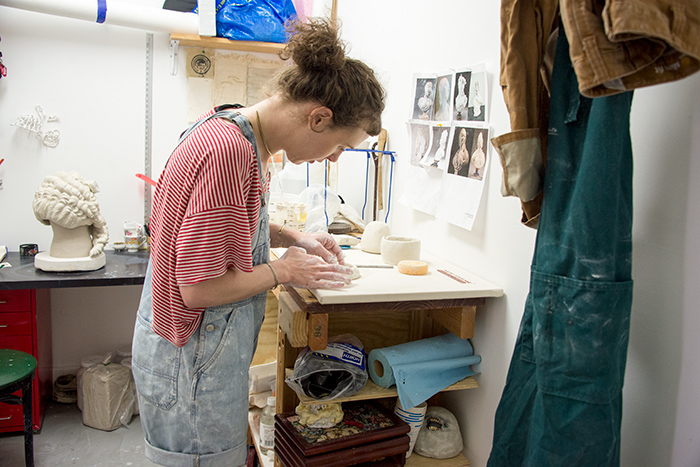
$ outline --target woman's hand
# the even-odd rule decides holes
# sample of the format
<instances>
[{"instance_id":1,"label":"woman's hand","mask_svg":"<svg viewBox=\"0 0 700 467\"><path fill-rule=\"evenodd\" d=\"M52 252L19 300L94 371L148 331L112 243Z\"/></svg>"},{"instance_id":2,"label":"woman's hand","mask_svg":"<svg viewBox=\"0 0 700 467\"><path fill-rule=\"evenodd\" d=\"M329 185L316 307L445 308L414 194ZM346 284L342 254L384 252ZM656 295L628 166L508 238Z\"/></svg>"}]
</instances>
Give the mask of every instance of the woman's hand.
<instances>
[{"instance_id":1,"label":"woman's hand","mask_svg":"<svg viewBox=\"0 0 700 467\"><path fill-rule=\"evenodd\" d=\"M339 288L349 284L352 271L350 268L335 261L328 262L315 254L308 254L304 247L290 246L280 260L271 262L281 283L297 287L310 289L325 288ZM319 249L320 242L316 241L318 245L312 242L308 245L315 249ZM320 246L325 252L327 258L329 253L324 246ZM338 257L330 255L333 260ZM330 237L330 241L336 242Z\"/></svg>"},{"instance_id":2,"label":"woman's hand","mask_svg":"<svg viewBox=\"0 0 700 467\"><path fill-rule=\"evenodd\" d=\"M316 233L301 233L294 241L293 245L303 248L307 253L318 256L328 263L336 263L344 264L344 256L341 249L335 240L329 233L322 232Z\"/></svg>"}]
</instances>

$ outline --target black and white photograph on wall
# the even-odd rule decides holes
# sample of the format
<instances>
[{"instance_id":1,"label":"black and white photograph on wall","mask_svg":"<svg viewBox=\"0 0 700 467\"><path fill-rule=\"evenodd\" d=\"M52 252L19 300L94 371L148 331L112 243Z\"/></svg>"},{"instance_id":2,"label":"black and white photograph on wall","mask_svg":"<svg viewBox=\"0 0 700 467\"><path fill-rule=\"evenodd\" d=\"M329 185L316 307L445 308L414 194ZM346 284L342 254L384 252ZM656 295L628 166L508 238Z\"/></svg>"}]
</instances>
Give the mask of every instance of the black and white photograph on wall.
<instances>
[{"instance_id":1,"label":"black and white photograph on wall","mask_svg":"<svg viewBox=\"0 0 700 467\"><path fill-rule=\"evenodd\" d=\"M431 145L428 153L424 156L420 162L421 166L428 167L437 168L443 171L447 170L448 156L448 143L451 127L439 125L433 125L431 133Z\"/></svg>"},{"instance_id":2,"label":"black and white photograph on wall","mask_svg":"<svg viewBox=\"0 0 700 467\"><path fill-rule=\"evenodd\" d=\"M420 161L426 154L430 146L431 134L430 129L430 125L427 123L416 122L409 124L409 128L411 139L411 165L416 166L420 166Z\"/></svg>"},{"instance_id":3,"label":"black and white photograph on wall","mask_svg":"<svg viewBox=\"0 0 700 467\"><path fill-rule=\"evenodd\" d=\"M488 141L488 129L456 125L453 132L450 142L450 157L448 165L448 173L481 181L484 175L484 167L487 161L485 142Z\"/></svg>"},{"instance_id":4,"label":"black and white photograph on wall","mask_svg":"<svg viewBox=\"0 0 700 467\"><path fill-rule=\"evenodd\" d=\"M470 128L462 126L455 126L450 146L450 159L448 167L448 173L465 177L469 176L468 175L470 152L468 148L472 147L474 132L474 128Z\"/></svg>"},{"instance_id":5,"label":"black and white photograph on wall","mask_svg":"<svg viewBox=\"0 0 700 467\"><path fill-rule=\"evenodd\" d=\"M454 98L453 105L454 103L453 120L460 121L467 120L467 115L468 95L470 87L471 77L471 71L457 71L455 75L454 92Z\"/></svg>"},{"instance_id":6,"label":"black and white photograph on wall","mask_svg":"<svg viewBox=\"0 0 700 467\"><path fill-rule=\"evenodd\" d=\"M479 180L483 180L485 166L487 161L486 152L486 141L488 141L488 129L474 129L472 149L470 155L468 173L468 178Z\"/></svg>"},{"instance_id":7,"label":"black and white photograph on wall","mask_svg":"<svg viewBox=\"0 0 700 467\"><path fill-rule=\"evenodd\" d=\"M485 122L489 120L486 115L487 103L487 90L486 75L485 71L473 71L471 75L471 80L469 89L468 104L467 110L468 108L467 120L472 121Z\"/></svg>"},{"instance_id":8,"label":"black and white photograph on wall","mask_svg":"<svg viewBox=\"0 0 700 467\"><path fill-rule=\"evenodd\" d=\"M448 74L442 74L437 77L437 84L435 102L435 107L434 120L441 121L449 121L452 117L452 90L453 72Z\"/></svg>"},{"instance_id":9,"label":"black and white photograph on wall","mask_svg":"<svg viewBox=\"0 0 700 467\"><path fill-rule=\"evenodd\" d=\"M418 75L414 77L415 88L412 118L422 120L433 120L437 82L437 77L434 75Z\"/></svg>"}]
</instances>

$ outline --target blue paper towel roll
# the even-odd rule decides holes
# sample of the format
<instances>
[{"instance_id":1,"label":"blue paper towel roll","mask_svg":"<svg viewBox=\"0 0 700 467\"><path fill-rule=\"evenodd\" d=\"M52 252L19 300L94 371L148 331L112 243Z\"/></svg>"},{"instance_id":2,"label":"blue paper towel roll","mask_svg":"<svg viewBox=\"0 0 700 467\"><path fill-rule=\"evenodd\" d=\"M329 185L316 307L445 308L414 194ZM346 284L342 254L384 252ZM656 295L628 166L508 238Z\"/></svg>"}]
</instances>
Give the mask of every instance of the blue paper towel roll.
<instances>
[{"instance_id":1,"label":"blue paper towel roll","mask_svg":"<svg viewBox=\"0 0 700 467\"><path fill-rule=\"evenodd\" d=\"M371 378L375 384L387 388L396 384L400 402L405 407L413 407L423 402L438 392L468 376L475 374L469 366L481 362L481 357L473 355L473 350L468 340L460 338L450 332L444 335L373 350L368 355L368 370Z\"/></svg>"}]
</instances>

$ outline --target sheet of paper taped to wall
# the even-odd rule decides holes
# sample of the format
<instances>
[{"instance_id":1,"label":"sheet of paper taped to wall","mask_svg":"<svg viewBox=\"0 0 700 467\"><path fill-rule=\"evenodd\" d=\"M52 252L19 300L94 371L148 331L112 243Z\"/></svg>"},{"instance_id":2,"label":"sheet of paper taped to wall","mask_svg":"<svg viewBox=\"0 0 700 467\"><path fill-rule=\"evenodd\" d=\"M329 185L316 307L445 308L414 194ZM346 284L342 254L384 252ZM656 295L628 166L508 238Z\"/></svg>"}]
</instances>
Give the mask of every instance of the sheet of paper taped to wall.
<instances>
[{"instance_id":1,"label":"sheet of paper taped to wall","mask_svg":"<svg viewBox=\"0 0 700 467\"><path fill-rule=\"evenodd\" d=\"M255 55L224 51L217 51L213 54L207 49L200 49L192 48L188 53L187 67L188 85L188 122L195 122L202 114L215 106L227 103L236 103L246 106L250 106L266 99L265 86L287 63L279 59L265 59ZM212 66L204 73L206 60L202 57L210 58ZM193 60L198 54L203 55L200 60Z\"/></svg>"}]
</instances>

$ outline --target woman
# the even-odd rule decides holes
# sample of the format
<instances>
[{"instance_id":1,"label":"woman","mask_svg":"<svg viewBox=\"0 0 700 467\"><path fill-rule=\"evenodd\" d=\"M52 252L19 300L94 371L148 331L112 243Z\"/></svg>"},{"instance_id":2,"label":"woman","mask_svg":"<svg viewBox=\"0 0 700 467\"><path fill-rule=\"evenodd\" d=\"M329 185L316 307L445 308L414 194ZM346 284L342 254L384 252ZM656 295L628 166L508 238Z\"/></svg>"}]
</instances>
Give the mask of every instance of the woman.
<instances>
[{"instance_id":1,"label":"woman","mask_svg":"<svg viewBox=\"0 0 700 467\"><path fill-rule=\"evenodd\" d=\"M266 291L280 284L309 288L336 288L349 283L351 269L343 265L341 250L329 234L307 234L267 223L268 176L266 160L282 149L292 163L337 160L344 149L356 147L369 136L379 134L385 95L372 70L357 60L347 58L336 29L326 21L317 20L307 24L297 23L282 59L292 58L294 64L279 75L274 95L256 105L235 111L225 107L213 110L183 135L158 182L150 225L152 251L134 333L132 364L139 397L140 415L146 440L146 457L161 465L236 466L245 465L248 400L248 371L264 314ZM278 261L269 261L269 245L289 247Z\"/></svg>"}]
</instances>

